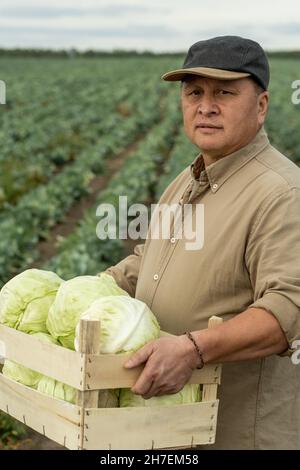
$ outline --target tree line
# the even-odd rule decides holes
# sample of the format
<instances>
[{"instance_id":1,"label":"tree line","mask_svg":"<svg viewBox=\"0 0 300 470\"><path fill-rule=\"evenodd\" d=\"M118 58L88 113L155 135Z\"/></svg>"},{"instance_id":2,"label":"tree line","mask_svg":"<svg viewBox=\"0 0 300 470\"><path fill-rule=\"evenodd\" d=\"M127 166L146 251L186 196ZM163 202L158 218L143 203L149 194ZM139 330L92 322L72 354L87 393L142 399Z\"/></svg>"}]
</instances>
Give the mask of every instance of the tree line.
<instances>
[{"instance_id":1,"label":"tree line","mask_svg":"<svg viewBox=\"0 0 300 470\"><path fill-rule=\"evenodd\" d=\"M163 52L159 53L147 50L143 51L130 50L116 49L111 51L101 50L94 50L90 49L85 51L80 51L74 48L70 49L53 50L51 49L37 49L15 48L8 49L4 48L0 48L0 57L30 57L37 58L42 57L65 58L73 58L82 57L89 58L110 57L123 58L134 57L184 57L186 52ZM293 50L291 51L267 51L267 55L271 58L300 59L300 50Z\"/></svg>"}]
</instances>

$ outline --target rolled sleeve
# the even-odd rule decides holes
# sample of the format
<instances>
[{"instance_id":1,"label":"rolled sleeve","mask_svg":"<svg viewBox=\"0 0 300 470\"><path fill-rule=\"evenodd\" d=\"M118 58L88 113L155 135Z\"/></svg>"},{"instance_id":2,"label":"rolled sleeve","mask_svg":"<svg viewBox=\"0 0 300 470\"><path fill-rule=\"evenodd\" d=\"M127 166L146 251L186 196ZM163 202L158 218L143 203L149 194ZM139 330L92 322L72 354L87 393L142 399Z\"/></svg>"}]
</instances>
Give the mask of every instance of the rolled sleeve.
<instances>
[{"instance_id":1,"label":"rolled sleeve","mask_svg":"<svg viewBox=\"0 0 300 470\"><path fill-rule=\"evenodd\" d=\"M116 265L108 268L105 272L113 277L118 285L127 292L133 297L135 296L136 286L142 257L144 250L144 244L140 244L135 246L133 254L125 258Z\"/></svg>"},{"instance_id":2,"label":"rolled sleeve","mask_svg":"<svg viewBox=\"0 0 300 470\"><path fill-rule=\"evenodd\" d=\"M249 307L263 308L274 315L278 321L286 337L290 349L281 355L290 355L292 351L292 344L295 339L300 339L300 188L290 188L283 192L269 197L260 211L255 224L250 234L246 251L246 262L254 292L254 301Z\"/></svg>"}]
</instances>

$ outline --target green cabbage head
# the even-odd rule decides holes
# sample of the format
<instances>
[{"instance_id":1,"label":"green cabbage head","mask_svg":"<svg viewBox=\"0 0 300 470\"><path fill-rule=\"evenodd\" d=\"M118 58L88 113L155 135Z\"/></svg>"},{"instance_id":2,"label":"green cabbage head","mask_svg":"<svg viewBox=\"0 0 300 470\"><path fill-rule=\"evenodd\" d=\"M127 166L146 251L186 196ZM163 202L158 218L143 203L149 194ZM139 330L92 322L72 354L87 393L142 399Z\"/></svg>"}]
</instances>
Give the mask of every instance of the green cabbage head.
<instances>
[{"instance_id":1,"label":"green cabbage head","mask_svg":"<svg viewBox=\"0 0 300 470\"><path fill-rule=\"evenodd\" d=\"M47 327L52 336L56 338L64 347L74 350L75 328L82 313L86 311L89 307L98 297L109 296L119 295L128 296L127 292L118 287L112 276L103 273L99 276L79 276L64 282L60 287L57 293L56 298L49 312L47 323Z\"/></svg>"},{"instance_id":2,"label":"green cabbage head","mask_svg":"<svg viewBox=\"0 0 300 470\"><path fill-rule=\"evenodd\" d=\"M0 323L27 333L39 332L43 332L47 333L46 322L49 310L55 298L58 289L63 282L63 280L53 272L37 269L29 269L14 277L3 286L0 292Z\"/></svg>"},{"instance_id":3,"label":"green cabbage head","mask_svg":"<svg viewBox=\"0 0 300 470\"><path fill-rule=\"evenodd\" d=\"M184 404L193 403L201 401L201 397L200 386L196 384L188 384L183 387L183 389L175 394L171 394L154 397L146 400L142 396L135 394L128 388L120 389L119 400L119 406L122 407L161 406Z\"/></svg>"},{"instance_id":4,"label":"green cabbage head","mask_svg":"<svg viewBox=\"0 0 300 470\"><path fill-rule=\"evenodd\" d=\"M82 319L93 320L101 320L100 335L100 352L104 354L109 353L120 353L124 352L135 351L151 340L157 339L160 334L160 328L156 318L145 303L137 299L122 295L120 296L109 296L100 298L94 301L86 311L81 316ZM79 330L79 323L77 324L76 331L75 349L78 350Z\"/></svg>"},{"instance_id":5,"label":"green cabbage head","mask_svg":"<svg viewBox=\"0 0 300 470\"><path fill-rule=\"evenodd\" d=\"M77 394L77 389L70 386L57 381L49 377L43 376L39 382L37 388L38 391L58 399L66 401L73 404L76 404ZM101 401L101 407L118 407L119 389L108 389L99 393L105 393L105 399Z\"/></svg>"},{"instance_id":6,"label":"green cabbage head","mask_svg":"<svg viewBox=\"0 0 300 470\"><path fill-rule=\"evenodd\" d=\"M73 404L76 404L77 391L76 389L68 385L58 381L50 377L44 376L38 382L37 390L42 393L49 395L55 398L69 402Z\"/></svg>"}]
</instances>

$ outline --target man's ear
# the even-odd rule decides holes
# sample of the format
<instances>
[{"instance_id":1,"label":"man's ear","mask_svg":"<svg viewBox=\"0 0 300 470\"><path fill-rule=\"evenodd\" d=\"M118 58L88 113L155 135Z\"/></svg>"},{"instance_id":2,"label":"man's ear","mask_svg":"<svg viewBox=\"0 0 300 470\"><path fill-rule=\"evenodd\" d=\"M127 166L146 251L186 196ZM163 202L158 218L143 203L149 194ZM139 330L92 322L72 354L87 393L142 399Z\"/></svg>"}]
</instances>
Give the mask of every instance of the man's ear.
<instances>
[{"instance_id":1,"label":"man's ear","mask_svg":"<svg viewBox=\"0 0 300 470\"><path fill-rule=\"evenodd\" d=\"M258 97L258 118L259 124L263 124L265 120L267 114L269 103L269 95L268 91L263 91Z\"/></svg>"}]
</instances>

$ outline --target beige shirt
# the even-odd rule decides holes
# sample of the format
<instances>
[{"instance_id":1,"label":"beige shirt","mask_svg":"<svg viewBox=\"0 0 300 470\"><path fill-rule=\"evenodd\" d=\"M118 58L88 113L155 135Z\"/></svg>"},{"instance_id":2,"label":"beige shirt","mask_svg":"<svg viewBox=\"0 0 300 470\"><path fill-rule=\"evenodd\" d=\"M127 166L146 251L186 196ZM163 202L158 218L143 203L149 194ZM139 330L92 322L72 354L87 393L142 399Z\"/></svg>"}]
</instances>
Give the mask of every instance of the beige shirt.
<instances>
[{"instance_id":1,"label":"beige shirt","mask_svg":"<svg viewBox=\"0 0 300 470\"><path fill-rule=\"evenodd\" d=\"M145 244L136 246L135 253L108 270L122 287L148 305L157 317L162 329L171 333L181 335L187 330L199 330L207 327L208 318L213 314L227 320L252 306L267 309L277 318L291 347L294 340L300 338L300 170L296 165L270 145L265 132L262 128L247 146L219 160L205 169L201 155L172 182L161 197L160 203L192 203L194 217L196 204L204 204L204 243L202 248L197 250L186 250L186 239L176 239L176 233L171 233L169 239L161 240L147 239ZM223 364L222 382L219 391L220 406L219 411L216 443L209 449L300 449L300 365L294 365L287 355L274 355L263 359Z\"/></svg>"}]
</instances>

